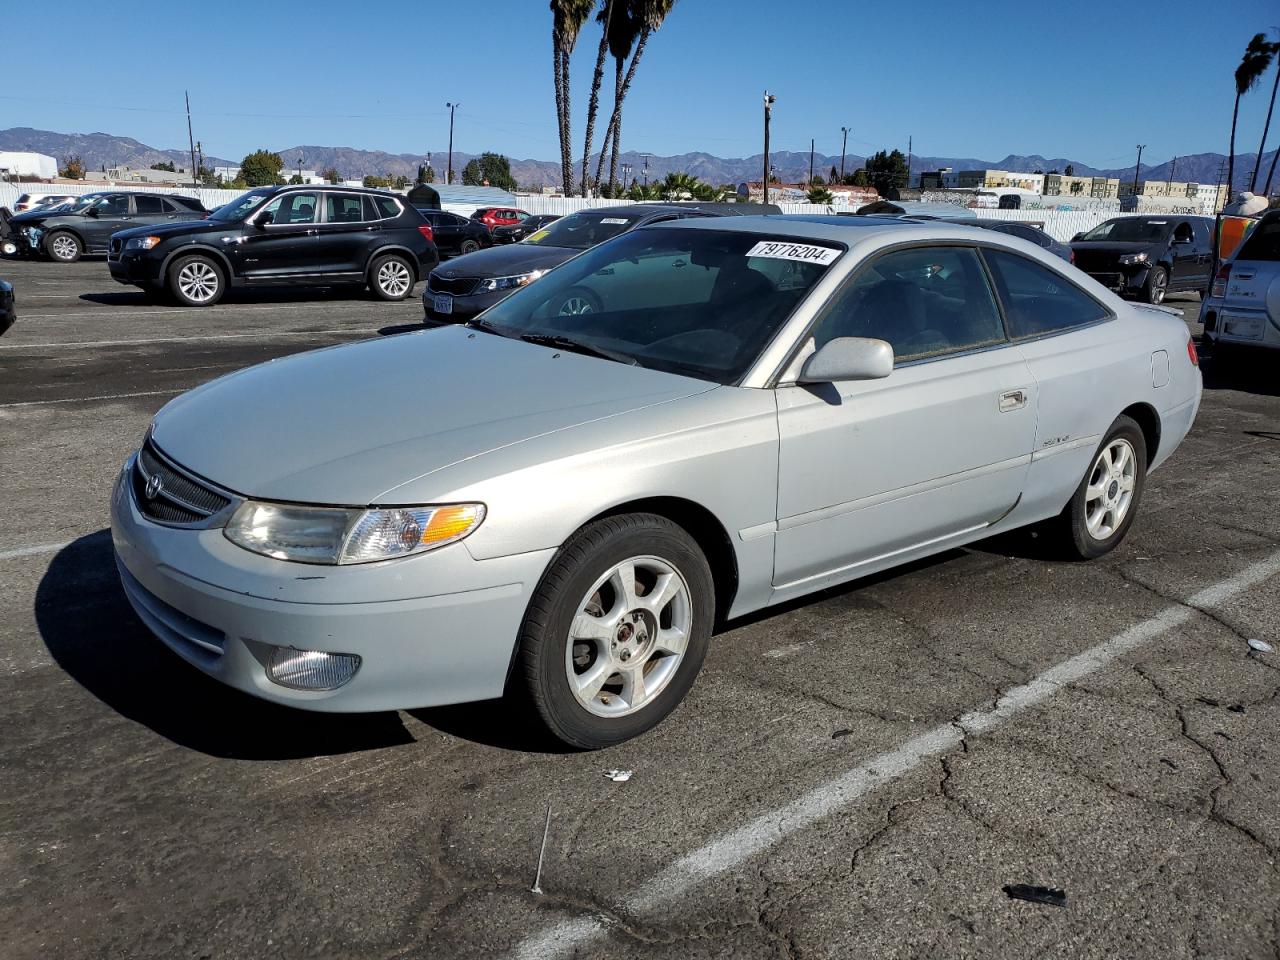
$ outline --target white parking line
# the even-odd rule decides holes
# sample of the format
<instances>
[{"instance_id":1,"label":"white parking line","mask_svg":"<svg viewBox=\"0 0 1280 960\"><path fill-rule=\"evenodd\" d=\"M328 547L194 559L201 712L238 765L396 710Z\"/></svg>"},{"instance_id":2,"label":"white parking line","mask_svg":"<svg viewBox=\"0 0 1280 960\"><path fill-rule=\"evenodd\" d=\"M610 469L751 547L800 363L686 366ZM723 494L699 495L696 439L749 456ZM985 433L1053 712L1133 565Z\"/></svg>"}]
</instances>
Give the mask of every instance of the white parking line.
<instances>
[{"instance_id":1,"label":"white parking line","mask_svg":"<svg viewBox=\"0 0 1280 960\"><path fill-rule=\"evenodd\" d=\"M377 332L366 329L345 328L313 331L297 331L263 332L182 337L76 342L16 343L0 345L0 350L71 348L84 348L212 341L239 339L254 339L269 340L292 337L313 337L334 335L373 336Z\"/></svg>"},{"instance_id":2,"label":"white parking line","mask_svg":"<svg viewBox=\"0 0 1280 960\"><path fill-rule=\"evenodd\" d=\"M189 387L182 387L173 389L84 397L66 398L4 403L0 403L0 409L55 404L92 402L177 394L193 388Z\"/></svg>"},{"instance_id":3,"label":"white parking line","mask_svg":"<svg viewBox=\"0 0 1280 960\"><path fill-rule=\"evenodd\" d=\"M56 552L69 545L72 541L58 543L35 545L29 547L0 551L0 561Z\"/></svg>"},{"instance_id":4,"label":"white parking line","mask_svg":"<svg viewBox=\"0 0 1280 960\"><path fill-rule=\"evenodd\" d=\"M1167 631L1191 619L1196 609L1215 606L1280 572L1280 552L1227 579L1196 593L1183 605L1173 605L1101 643L1050 668L1026 684L1008 690L990 710L971 711L953 724L942 724L864 762L777 809L764 814L679 859L634 890L614 896L627 912L643 914L674 908L708 879L727 871L865 795L905 775L925 761L958 747L964 737L986 733L1026 708L1040 704L1065 685L1088 676ZM560 921L523 940L516 952L520 960L549 960L567 955L604 934L607 928L599 918L587 916Z\"/></svg>"}]
</instances>

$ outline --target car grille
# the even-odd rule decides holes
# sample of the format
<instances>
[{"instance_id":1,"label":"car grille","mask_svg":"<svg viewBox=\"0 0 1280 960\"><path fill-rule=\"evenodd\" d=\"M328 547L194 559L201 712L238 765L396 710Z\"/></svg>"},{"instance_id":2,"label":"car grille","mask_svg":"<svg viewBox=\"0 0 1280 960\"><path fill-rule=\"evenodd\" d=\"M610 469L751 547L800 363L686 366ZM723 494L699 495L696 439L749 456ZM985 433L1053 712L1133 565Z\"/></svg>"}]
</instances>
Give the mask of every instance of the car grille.
<instances>
[{"instance_id":1,"label":"car grille","mask_svg":"<svg viewBox=\"0 0 1280 960\"><path fill-rule=\"evenodd\" d=\"M431 292L452 294L458 296L465 296L470 294L478 283L480 278L451 278L443 277L436 272L432 272L428 279L428 288Z\"/></svg>"},{"instance_id":2,"label":"car grille","mask_svg":"<svg viewBox=\"0 0 1280 960\"><path fill-rule=\"evenodd\" d=\"M200 523L229 506L231 499L217 492L185 473L173 468L149 440L137 454L132 479L134 497L140 511L150 519L160 523L182 525ZM148 487L159 486L148 496Z\"/></svg>"},{"instance_id":3,"label":"car grille","mask_svg":"<svg viewBox=\"0 0 1280 960\"><path fill-rule=\"evenodd\" d=\"M1115 289L1122 288L1125 284L1123 274L1111 272L1112 273L1088 272L1091 277L1108 288Z\"/></svg>"}]
</instances>

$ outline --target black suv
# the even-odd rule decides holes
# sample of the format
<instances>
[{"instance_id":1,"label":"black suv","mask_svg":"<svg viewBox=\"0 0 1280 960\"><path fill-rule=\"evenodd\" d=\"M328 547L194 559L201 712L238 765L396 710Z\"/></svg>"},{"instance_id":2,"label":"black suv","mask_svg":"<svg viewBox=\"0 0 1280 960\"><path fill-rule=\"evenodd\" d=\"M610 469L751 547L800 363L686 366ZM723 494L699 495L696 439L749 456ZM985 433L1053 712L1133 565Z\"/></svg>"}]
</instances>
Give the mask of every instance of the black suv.
<instances>
[{"instance_id":1,"label":"black suv","mask_svg":"<svg viewBox=\"0 0 1280 960\"><path fill-rule=\"evenodd\" d=\"M1150 303L1161 303L1167 292L1185 290L1207 292L1211 284L1213 221L1206 217L1171 215L1145 215L1114 217L1085 233L1077 234L1070 245L1075 266L1118 293L1138 296Z\"/></svg>"},{"instance_id":2,"label":"black suv","mask_svg":"<svg viewBox=\"0 0 1280 960\"><path fill-rule=\"evenodd\" d=\"M71 202L51 209L41 208L13 216L9 228L21 254L46 255L57 262L74 263L85 253L102 253L107 251L110 237L116 232L139 226L155 226L202 219L209 213L198 199L184 196L122 191L84 194Z\"/></svg>"},{"instance_id":3,"label":"black suv","mask_svg":"<svg viewBox=\"0 0 1280 960\"><path fill-rule=\"evenodd\" d=\"M282 186L254 189L222 207L200 222L125 230L111 237L107 263L114 280L158 292L165 288L183 305L206 306L216 303L230 286L366 284L382 300L401 300L408 296L415 282L439 262L429 223L401 197L385 192L343 187Z\"/></svg>"},{"instance_id":4,"label":"black suv","mask_svg":"<svg viewBox=\"0 0 1280 960\"><path fill-rule=\"evenodd\" d=\"M419 208L419 212L431 224L434 234L434 241L442 257L468 254L492 246L493 242L489 229L480 223L447 211Z\"/></svg>"}]
</instances>

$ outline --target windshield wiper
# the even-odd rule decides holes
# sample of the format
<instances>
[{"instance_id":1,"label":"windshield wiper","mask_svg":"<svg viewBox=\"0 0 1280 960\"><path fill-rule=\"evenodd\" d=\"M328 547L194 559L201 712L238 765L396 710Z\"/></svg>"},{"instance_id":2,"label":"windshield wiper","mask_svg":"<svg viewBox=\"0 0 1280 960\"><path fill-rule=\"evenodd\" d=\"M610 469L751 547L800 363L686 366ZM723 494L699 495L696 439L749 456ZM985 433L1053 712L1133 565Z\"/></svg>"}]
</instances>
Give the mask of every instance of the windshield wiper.
<instances>
[{"instance_id":1,"label":"windshield wiper","mask_svg":"<svg viewBox=\"0 0 1280 960\"><path fill-rule=\"evenodd\" d=\"M483 319L477 318L466 321L465 326L482 330L485 332L504 337L510 337L511 335L505 328L501 328Z\"/></svg>"},{"instance_id":2,"label":"windshield wiper","mask_svg":"<svg viewBox=\"0 0 1280 960\"><path fill-rule=\"evenodd\" d=\"M569 337L561 335L537 334L524 334L519 337L523 341L540 345L559 348L583 354L610 360L628 365L639 365L636 359L627 355L575 340Z\"/></svg>"}]
</instances>

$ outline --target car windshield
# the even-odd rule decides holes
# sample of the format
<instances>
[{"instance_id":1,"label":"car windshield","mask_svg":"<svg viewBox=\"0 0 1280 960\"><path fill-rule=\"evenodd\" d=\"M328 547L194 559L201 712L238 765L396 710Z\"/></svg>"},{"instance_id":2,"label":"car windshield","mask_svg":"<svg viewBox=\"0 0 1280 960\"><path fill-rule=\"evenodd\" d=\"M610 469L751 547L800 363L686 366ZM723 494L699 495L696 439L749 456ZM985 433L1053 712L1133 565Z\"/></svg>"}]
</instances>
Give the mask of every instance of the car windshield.
<instances>
[{"instance_id":1,"label":"car windshield","mask_svg":"<svg viewBox=\"0 0 1280 960\"><path fill-rule=\"evenodd\" d=\"M207 219L222 221L237 221L242 219L272 194L273 190L251 191L220 207L211 214Z\"/></svg>"},{"instance_id":2,"label":"car windshield","mask_svg":"<svg viewBox=\"0 0 1280 960\"><path fill-rule=\"evenodd\" d=\"M1080 239L1087 241L1152 242L1163 239L1169 234L1170 220L1149 220L1138 218L1119 218L1104 223L1084 234Z\"/></svg>"},{"instance_id":3,"label":"car windshield","mask_svg":"<svg viewBox=\"0 0 1280 960\"><path fill-rule=\"evenodd\" d=\"M97 201L103 198L106 195L99 193L85 194L72 201L68 201L65 205L65 212L81 212L91 206Z\"/></svg>"},{"instance_id":4,"label":"car windshield","mask_svg":"<svg viewBox=\"0 0 1280 960\"><path fill-rule=\"evenodd\" d=\"M729 231L662 227L633 231L578 256L489 309L475 322L504 335L539 340L564 349L600 353L644 366L724 384L738 381L795 308L844 249L832 241L809 241Z\"/></svg>"},{"instance_id":5,"label":"car windshield","mask_svg":"<svg viewBox=\"0 0 1280 960\"><path fill-rule=\"evenodd\" d=\"M614 211L604 212L581 212L560 218L526 238L524 242L573 249L584 250L627 231L637 225L647 214L628 215Z\"/></svg>"}]
</instances>

